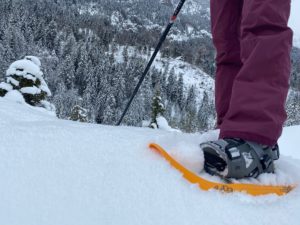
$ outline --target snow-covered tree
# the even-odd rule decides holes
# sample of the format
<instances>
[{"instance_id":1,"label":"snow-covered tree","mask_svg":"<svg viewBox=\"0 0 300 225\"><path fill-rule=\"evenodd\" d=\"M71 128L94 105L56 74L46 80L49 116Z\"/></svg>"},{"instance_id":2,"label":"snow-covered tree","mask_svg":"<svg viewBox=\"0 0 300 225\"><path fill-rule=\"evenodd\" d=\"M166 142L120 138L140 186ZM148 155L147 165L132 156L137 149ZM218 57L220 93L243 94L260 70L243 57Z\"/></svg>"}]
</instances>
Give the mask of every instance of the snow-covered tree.
<instances>
[{"instance_id":1,"label":"snow-covered tree","mask_svg":"<svg viewBox=\"0 0 300 225\"><path fill-rule=\"evenodd\" d=\"M296 124L300 124L300 94L299 92L291 91L288 97L288 100L286 104L286 109L288 116L288 118L286 122L286 126L290 126Z\"/></svg>"},{"instance_id":2,"label":"snow-covered tree","mask_svg":"<svg viewBox=\"0 0 300 225\"><path fill-rule=\"evenodd\" d=\"M75 105L72 109L71 114L69 118L71 120L81 122L88 122L87 115L88 117L87 110L79 105Z\"/></svg>"},{"instance_id":3,"label":"snow-covered tree","mask_svg":"<svg viewBox=\"0 0 300 225\"><path fill-rule=\"evenodd\" d=\"M176 3L176 0L159 0L151 1L71 0L40 1L26 0L2 0L0 6L0 82L5 81L1 84L0 95L4 95L13 86L6 83L6 79L5 72L12 62L28 54L38 54L43 62L44 77L53 95L50 100L55 103L59 117L64 119L69 118L71 111L80 96L84 99L82 107L88 109L88 117L91 122L115 124L115 119L119 118L141 75L157 41L157 36L174 8L163 4ZM200 107L199 85L195 83L196 108L186 102L187 97L193 100L187 85L190 78L185 68L197 66L213 78L215 69L214 60L215 51L209 33L204 32L209 30L208 1L202 1L198 3L199 9L188 12L186 17L178 22L173 32L172 41L166 41L156 64L151 70L143 84L125 119L123 124L137 126L144 120L150 121L153 89L158 81L161 85L161 96L164 101L166 110L164 116L172 127L177 127L185 131L194 132L200 129L208 129L213 123L215 117L211 87L205 87L205 80L200 87L209 94L209 99L206 114ZM300 93L300 52L299 48L293 48L292 57L291 90ZM291 97L288 103L288 124L299 124L299 98ZM127 20L133 22L120 27L110 21L113 14L118 14L120 21ZM88 9L92 1L93 9L102 13L94 13L84 12L84 8ZM186 65L179 69L177 63L181 60L185 61ZM149 21L156 25L149 28ZM146 81L151 76L149 87ZM192 38L184 38L180 40L181 35ZM195 29L191 29L187 29L186 24Z\"/></svg>"},{"instance_id":4,"label":"snow-covered tree","mask_svg":"<svg viewBox=\"0 0 300 225\"><path fill-rule=\"evenodd\" d=\"M126 64L128 63L129 54L128 51L128 47L126 47L128 46L124 47L122 54L125 65Z\"/></svg>"},{"instance_id":5,"label":"snow-covered tree","mask_svg":"<svg viewBox=\"0 0 300 225\"><path fill-rule=\"evenodd\" d=\"M204 94L200 108L199 107L197 118L198 116L199 126L198 124L199 129L204 130L202 129L207 129L208 125L208 117L210 116L209 111L210 111L209 100L208 96L206 92L204 92Z\"/></svg>"},{"instance_id":6,"label":"snow-covered tree","mask_svg":"<svg viewBox=\"0 0 300 225\"><path fill-rule=\"evenodd\" d=\"M76 96L77 92L75 89L71 89L69 90L65 87L63 83L59 84L58 83L57 92L61 94L54 96L53 101L56 107L56 113L59 118L63 118L67 119L70 116L71 112L73 106L77 104L77 100L78 100Z\"/></svg>"},{"instance_id":7,"label":"snow-covered tree","mask_svg":"<svg viewBox=\"0 0 300 225\"><path fill-rule=\"evenodd\" d=\"M198 129L197 128L196 120L197 116L197 112L196 97L195 88L196 87L192 86L191 87L189 90L186 102L185 109L185 115L183 118L184 129L189 132L193 132Z\"/></svg>"},{"instance_id":8,"label":"snow-covered tree","mask_svg":"<svg viewBox=\"0 0 300 225\"><path fill-rule=\"evenodd\" d=\"M159 88L156 88L156 91L154 97L153 96L152 106L151 121L149 127L154 128L154 129L159 128L158 122L157 119L159 116L163 116L165 109L162 99L160 95L160 91Z\"/></svg>"},{"instance_id":9,"label":"snow-covered tree","mask_svg":"<svg viewBox=\"0 0 300 225\"><path fill-rule=\"evenodd\" d=\"M50 49L53 49L54 45L54 43L57 33L58 29L57 28L57 23L53 20L52 20L45 29L45 35L43 37L45 45Z\"/></svg>"},{"instance_id":10,"label":"snow-covered tree","mask_svg":"<svg viewBox=\"0 0 300 225\"><path fill-rule=\"evenodd\" d=\"M74 85L75 81L75 75L74 62L72 61L72 57L69 55L67 55L63 63L61 64L60 73L59 73L61 77L64 81L65 85L66 85L67 89L72 89Z\"/></svg>"},{"instance_id":11,"label":"snow-covered tree","mask_svg":"<svg viewBox=\"0 0 300 225\"><path fill-rule=\"evenodd\" d=\"M177 102L179 106L179 107L182 111L184 104L184 87L183 78L183 74L180 74L177 86Z\"/></svg>"},{"instance_id":12,"label":"snow-covered tree","mask_svg":"<svg viewBox=\"0 0 300 225\"><path fill-rule=\"evenodd\" d=\"M172 100L170 101L176 101L177 97L177 90L175 70L176 69L172 68L169 74L167 84L167 93L168 97Z\"/></svg>"},{"instance_id":13,"label":"snow-covered tree","mask_svg":"<svg viewBox=\"0 0 300 225\"><path fill-rule=\"evenodd\" d=\"M86 80L88 72L91 66L90 63L91 63L89 59L88 60L88 55L85 44L79 48L78 61L76 70L75 75L75 83L78 88L79 94L82 95L84 90L86 86Z\"/></svg>"},{"instance_id":14,"label":"snow-covered tree","mask_svg":"<svg viewBox=\"0 0 300 225\"><path fill-rule=\"evenodd\" d=\"M51 96L51 93L43 77L43 73L40 68L41 64L40 60L34 56L26 56L24 59L16 61L10 65L9 69L7 70L6 75L5 82L0 83L0 96L5 96L9 91L16 90L22 94L26 102L31 105L36 106L42 106L48 109L53 110L53 106L46 101L46 98Z\"/></svg>"}]
</instances>

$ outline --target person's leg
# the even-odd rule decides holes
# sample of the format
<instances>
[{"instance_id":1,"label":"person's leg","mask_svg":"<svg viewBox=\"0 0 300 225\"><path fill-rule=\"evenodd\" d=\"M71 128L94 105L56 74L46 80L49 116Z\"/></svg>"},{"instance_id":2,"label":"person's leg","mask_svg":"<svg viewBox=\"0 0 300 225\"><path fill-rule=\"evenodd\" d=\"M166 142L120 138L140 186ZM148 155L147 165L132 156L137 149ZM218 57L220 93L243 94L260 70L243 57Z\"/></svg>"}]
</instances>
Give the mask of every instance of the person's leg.
<instances>
[{"instance_id":1,"label":"person's leg","mask_svg":"<svg viewBox=\"0 0 300 225\"><path fill-rule=\"evenodd\" d=\"M248 0L244 2L242 17L241 56L243 66L236 77L234 81L230 103L228 111L221 126L220 138L240 138L271 146L276 143L282 132L282 128L283 124L286 119L285 103L289 86L290 64L290 52L292 44L292 31L287 25L290 12L290 0ZM228 85L225 83L219 85Z\"/></svg>"},{"instance_id":2,"label":"person's leg","mask_svg":"<svg viewBox=\"0 0 300 225\"><path fill-rule=\"evenodd\" d=\"M227 112L230 101L233 82L242 65L240 58L240 29L243 0L211 0L211 27L213 39L213 42L217 52L216 59L216 64L217 68L215 82L215 102L217 114L217 126L219 127L222 123L223 119Z\"/></svg>"}]
</instances>

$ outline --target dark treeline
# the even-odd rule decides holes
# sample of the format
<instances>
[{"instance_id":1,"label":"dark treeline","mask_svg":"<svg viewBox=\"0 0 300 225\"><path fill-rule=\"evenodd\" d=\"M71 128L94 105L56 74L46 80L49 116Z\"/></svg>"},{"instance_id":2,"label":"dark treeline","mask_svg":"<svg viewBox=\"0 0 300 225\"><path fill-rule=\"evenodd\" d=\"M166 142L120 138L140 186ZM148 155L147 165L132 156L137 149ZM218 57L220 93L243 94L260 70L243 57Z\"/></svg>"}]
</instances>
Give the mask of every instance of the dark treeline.
<instances>
[{"instance_id":1,"label":"dark treeline","mask_svg":"<svg viewBox=\"0 0 300 225\"><path fill-rule=\"evenodd\" d=\"M162 4L160 0L145 1L141 0L130 1L124 0L29 0L1 0L0 7L0 79L4 78L5 72L10 63L27 55L36 55L41 59L46 80L53 94L51 101L55 104L59 118L69 118L73 107L78 104L87 109L89 121L104 124L115 124L135 86L140 75L146 64L146 58L156 43L162 29L168 20L175 5ZM172 126L188 131L204 130L212 127L214 115L213 100L208 97L210 90L204 91L202 98L202 104L196 104L197 100L195 86L188 87L184 85L182 75L176 74L166 63L161 70L152 69L124 122L129 125L140 125L143 120L149 120L151 115L151 100L154 94L154 87L160 86L162 98L166 107L165 116ZM199 67L213 78L214 71L214 50L209 36L202 34L201 30L209 31L209 18L207 10L208 1L201 1L202 8L197 11L187 10L183 12L171 33L171 38L167 40L162 51L162 56L169 58L175 58L180 56L183 60ZM293 53L293 74L291 82L293 89L289 102L290 125L300 121L296 116L300 114L296 102L299 97L299 52L295 49ZM182 36L187 37L181 40L177 38Z\"/></svg>"}]
</instances>

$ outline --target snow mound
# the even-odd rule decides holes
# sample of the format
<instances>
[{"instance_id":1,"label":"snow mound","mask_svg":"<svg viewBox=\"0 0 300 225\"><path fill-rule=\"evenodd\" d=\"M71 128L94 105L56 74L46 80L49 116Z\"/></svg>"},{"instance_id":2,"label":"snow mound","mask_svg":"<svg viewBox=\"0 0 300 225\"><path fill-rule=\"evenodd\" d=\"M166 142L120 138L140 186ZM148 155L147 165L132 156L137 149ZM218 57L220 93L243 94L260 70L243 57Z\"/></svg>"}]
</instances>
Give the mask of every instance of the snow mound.
<instances>
[{"instance_id":1,"label":"snow mound","mask_svg":"<svg viewBox=\"0 0 300 225\"><path fill-rule=\"evenodd\" d=\"M39 67L41 67L41 61L39 60L40 59L35 56L25 56L26 61L27 60L30 60L31 61Z\"/></svg>"},{"instance_id":2,"label":"snow mound","mask_svg":"<svg viewBox=\"0 0 300 225\"><path fill-rule=\"evenodd\" d=\"M13 89L12 85L8 84L4 82L1 82L0 84L0 88L5 90L9 92L10 91Z\"/></svg>"},{"instance_id":3,"label":"snow mound","mask_svg":"<svg viewBox=\"0 0 300 225\"><path fill-rule=\"evenodd\" d=\"M30 78L25 76L30 75L30 74L38 78L42 79L42 77L43 73L41 72L40 67L30 60L24 59L21 60L18 60L11 64L9 68L6 73L6 76L13 76L11 75L21 76L26 78L28 79Z\"/></svg>"},{"instance_id":4,"label":"snow mound","mask_svg":"<svg viewBox=\"0 0 300 225\"><path fill-rule=\"evenodd\" d=\"M16 103L25 104L25 101L22 95L19 91L15 90L12 90L8 92L4 97L4 98L8 100Z\"/></svg>"},{"instance_id":5,"label":"snow mound","mask_svg":"<svg viewBox=\"0 0 300 225\"><path fill-rule=\"evenodd\" d=\"M98 224L113 225L120 224L141 225L167 225L197 224L216 225L224 224L237 225L270 225L299 225L300 197L300 188L283 197L273 195L258 197L253 197L242 193L224 194L214 191L205 192L184 180L179 172L170 167L168 163L148 148L150 141L162 144L170 153L190 169L200 171L203 164L203 156L199 148L199 143L217 138L218 130L203 134L183 134L145 128L113 127L59 120L34 107L9 101L0 97L0 191L1 195L0 208L0 224L19 225L51 225L55 224L74 225L94 225ZM300 131L300 126L285 129L280 142L282 157L277 163L276 176L283 177L277 171L290 175L292 180L299 183L300 157L297 138Z\"/></svg>"},{"instance_id":6,"label":"snow mound","mask_svg":"<svg viewBox=\"0 0 300 225\"><path fill-rule=\"evenodd\" d=\"M161 116L160 115L157 119L157 122L159 129L166 131L171 131L180 132L180 130L174 129L168 124L168 122L165 117Z\"/></svg>"}]
</instances>

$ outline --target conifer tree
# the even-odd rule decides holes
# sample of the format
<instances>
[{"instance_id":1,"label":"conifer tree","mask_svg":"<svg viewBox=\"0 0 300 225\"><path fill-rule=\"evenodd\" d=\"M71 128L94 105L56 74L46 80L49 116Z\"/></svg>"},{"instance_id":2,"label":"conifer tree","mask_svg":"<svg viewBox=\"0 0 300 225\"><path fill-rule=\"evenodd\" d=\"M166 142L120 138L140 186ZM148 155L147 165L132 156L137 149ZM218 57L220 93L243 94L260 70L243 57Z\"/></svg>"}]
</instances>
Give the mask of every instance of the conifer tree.
<instances>
[{"instance_id":1,"label":"conifer tree","mask_svg":"<svg viewBox=\"0 0 300 225\"><path fill-rule=\"evenodd\" d=\"M124 63L127 64L129 59L128 48L127 46L123 48L122 56L123 56Z\"/></svg>"},{"instance_id":2,"label":"conifer tree","mask_svg":"<svg viewBox=\"0 0 300 225\"><path fill-rule=\"evenodd\" d=\"M85 46L84 45L80 47L79 52L77 68L75 72L75 84L77 88L78 86L79 95L82 96L83 94L84 89L86 88L86 84L88 71L91 67L91 62L88 58L88 54Z\"/></svg>"},{"instance_id":3,"label":"conifer tree","mask_svg":"<svg viewBox=\"0 0 300 225\"><path fill-rule=\"evenodd\" d=\"M294 124L300 124L300 103L299 105L300 99L300 94L299 92L291 91L288 97L288 99L286 109L288 116L288 120L286 121L286 125L289 126L293 125Z\"/></svg>"},{"instance_id":4,"label":"conifer tree","mask_svg":"<svg viewBox=\"0 0 300 225\"><path fill-rule=\"evenodd\" d=\"M196 100L195 88L196 87L192 86L191 87L188 94L185 107L186 112L184 120L185 120L184 125L186 131L189 132L193 132L197 129L196 118L197 111Z\"/></svg>"},{"instance_id":5,"label":"conifer tree","mask_svg":"<svg viewBox=\"0 0 300 225\"><path fill-rule=\"evenodd\" d=\"M156 44L157 36L169 15L173 11L172 7L164 6L161 2L174 3L174 0L136 1L113 1L107 0L97 1L93 0L92 11L100 12L92 15L88 9L91 1L75 0L36 1L32 0L2 0L0 6L0 82L5 81L1 84L0 95L4 95L12 88L11 84L6 83L5 72L12 62L30 53L38 55L42 59L45 78L53 94L52 101L56 103L58 115L62 118L69 118L72 108L80 96L85 99L82 106L88 110L88 116L90 121L102 123L110 118L109 114L113 112L112 117L119 118L145 67L147 59L151 54L151 48ZM177 66L172 70L175 57L195 65L212 77L215 69L214 60L214 49L210 38L204 33L196 35L199 30L209 30L209 21L205 10L208 6L205 0L203 9L186 15L184 20L178 21L176 29L172 30L171 39L166 42L156 65L152 69L150 82L146 79L137 96L124 123L136 126L140 124L141 120L150 120L153 89L159 81L162 89L160 95L164 101L166 109L164 115L173 126L178 126L185 131L195 131L200 128L211 127L215 116L213 108L213 101L210 96L207 106L205 97L202 104L196 105L200 101L198 94L200 90L195 88L195 96L194 107L186 102L186 98L192 99L187 85L183 83L182 75L177 76L179 70ZM300 93L300 51L297 47L292 49L292 57L291 92L295 92L290 97L287 106L289 118L287 124L299 124L299 98L294 97L296 92ZM112 13L119 13L121 20L133 22L120 27L110 23ZM186 32L186 24L194 28L195 33ZM200 87L207 91L208 96L212 90L205 87L206 81ZM188 38L176 39L182 35ZM113 97L108 101L109 92ZM158 25L152 26L148 21ZM114 123L115 118L109 122Z\"/></svg>"},{"instance_id":6,"label":"conifer tree","mask_svg":"<svg viewBox=\"0 0 300 225\"><path fill-rule=\"evenodd\" d=\"M172 68L169 74L168 79L167 89L167 93L169 97L172 102L176 102L178 95L178 84L176 79L175 70L176 69Z\"/></svg>"},{"instance_id":7,"label":"conifer tree","mask_svg":"<svg viewBox=\"0 0 300 225\"><path fill-rule=\"evenodd\" d=\"M7 71L6 76L6 80L0 84L0 96L6 95L9 91L16 90L21 94L22 94L26 102L31 105L36 106L42 106L51 110L54 108L51 104L46 101L46 98L51 96L51 93L43 77L43 73L40 69L41 64L40 60L36 57L32 56L26 56L25 59L19 60L12 63Z\"/></svg>"},{"instance_id":8,"label":"conifer tree","mask_svg":"<svg viewBox=\"0 0 300 225\"><path fill-rule=\"evenodd\" d=\"M154 129L159 128L158 121L157 123L157 119L159 116L163 116L165 109L160 93L159 85L157 85L156 89L155 94L152 100L152 105L151 109L152 109L151 117L151 121L149 127Z\"/></svg>"},{"instance_id":9,"label":"conifer tree","mask_svg":"<svg viewBox=\"0 0 300 225\"><path fill-rule=\"evenodd\" d=\"M204 130L208 128L208 124L209 110L210 110L209 105L209 101L208 96L206 92L204 92L204 94L201 105L199 108L197 118L198 116L199 125L198 129Z\"/></svg>"},{"instance_id":10,"label":"conifer tree","mask_svg":"<svg viewBox=\"0 0 300 225\"><path fill-rule=\"evenodd\" d=\"M183 95L184 87L183 78L183 74L181 74L180 73L179 78L177 85L177 102L180 109L182 110L184 105L184 93Z\"/></svg>"},{"instance_id":11,"label":"conifer tree","mask_svg":"<svg viewBox=\"0 0 300 225\"><path fill-rule=\"evenodd\" d=\"M70 114L69 120L71 120L81 122L86 122L88 121L87 116L87 110L84 108L78 105L76 105L72 108L71 112L71 116Z\"/></svg>"},{"instance_id":12,"label":"conifer tree","mask_svg":"<svg viewBox=\"0 0 300 225\"><path fill-rule=\"evenodd\" d=\"M45 45L50 49L53 49L54 45L55 37L56 39L57 31L58 31L56 22L53 19L46 28L45 31L45 32L43 37Z\"/></svg>"}]
</instances>

